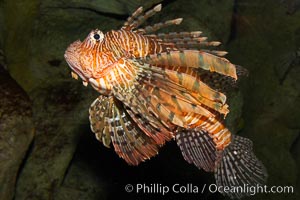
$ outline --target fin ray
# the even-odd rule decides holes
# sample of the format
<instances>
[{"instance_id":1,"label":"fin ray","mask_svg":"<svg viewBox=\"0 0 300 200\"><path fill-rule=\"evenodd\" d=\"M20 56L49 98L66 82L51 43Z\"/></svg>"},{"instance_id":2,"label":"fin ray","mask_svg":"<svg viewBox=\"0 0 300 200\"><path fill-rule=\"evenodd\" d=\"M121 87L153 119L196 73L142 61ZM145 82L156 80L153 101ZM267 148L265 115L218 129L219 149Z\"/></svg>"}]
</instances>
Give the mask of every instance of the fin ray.
<instances>
[{"instance_id":1,"label":"fin ray","mask_svg":"<svg viewBox=\"0 0 300 200\"><path fill-rule=\"evenodd\" d=\"M151 55L146 57L145 60L148 63L157 66L164 66L183 67L198 68L210 71L211 72L216 72L233 78L237 80L236 67L226 59L202 51L192 50L184 50L182 51L176 51L166 52L159 54Z\"/></svg>"},{"instance_id":2,"label":"fin ray","mask_svg":"<svg viewBox=\"0 0 300 200\"><path fill-rule=\"evenodd\" d=\"M202 169L208 172L214 171L215 165L217 161L219 156L219 152L215 149L215 144L212 139L208 134L208 133L202 130L196 129L192 129L190 130L185 130L179 131L176 135L176 140L177 144L180 148L183 156L187 162L193 164L200 169Z\"/></svg>"},{"instance_id":3,"label":"fin ray","mask_svg":"<svg viewBox=\"0 0 300 200\"><path fill-rule=\"evenodd\" d=\"M149 18L156 14L156 13L161 11L162 6L160 3L153 8L144 13L142 7L138 8L133 14L132 16L128 18L126 22L124 24L122 28L123 29L132 30L138 27Z\"/></svg>"},{"instance_id":4,"label":"fin ray","mask_svg":"<svg viewBox=\"0 0 300 200\"><path fill-rule=\"evenodd\" d=\"M148 136L141 130L135 124L121 104L118 106L116 100L112 96L108 97L101 95L94 101L90 108L90 119L92 131L96 134L96 138L101 142L107 147L109 148L111 141L117 154L126 161L129 165L137 165L141 162L157 154L158 150L158 145L153 139Z\"/></svg>"}]
</instances>

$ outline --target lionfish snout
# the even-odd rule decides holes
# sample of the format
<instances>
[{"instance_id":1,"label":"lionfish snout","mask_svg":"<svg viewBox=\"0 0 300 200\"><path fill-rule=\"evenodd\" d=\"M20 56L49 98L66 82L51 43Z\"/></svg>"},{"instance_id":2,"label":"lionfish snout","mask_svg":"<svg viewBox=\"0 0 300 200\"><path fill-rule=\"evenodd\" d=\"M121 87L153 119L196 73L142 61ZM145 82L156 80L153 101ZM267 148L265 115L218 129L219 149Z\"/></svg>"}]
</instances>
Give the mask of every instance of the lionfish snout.
<instances>
[{"instance_id":1,"label":"lionfish snout","mask_svg":"<svg viewBox=\"0 0 300 200\"><path fill-rule=\"evenodd\" d=\"M88 79L87 75L85 74L81 65L80 58L81 44L83 43L79 40L77 40L68 47L65 52L64 57L67 62L69 66L72 70L71 74L73 78L78 79L78 75L83 81L83 85L87 85Z\"/></svg>"}]
</instances>

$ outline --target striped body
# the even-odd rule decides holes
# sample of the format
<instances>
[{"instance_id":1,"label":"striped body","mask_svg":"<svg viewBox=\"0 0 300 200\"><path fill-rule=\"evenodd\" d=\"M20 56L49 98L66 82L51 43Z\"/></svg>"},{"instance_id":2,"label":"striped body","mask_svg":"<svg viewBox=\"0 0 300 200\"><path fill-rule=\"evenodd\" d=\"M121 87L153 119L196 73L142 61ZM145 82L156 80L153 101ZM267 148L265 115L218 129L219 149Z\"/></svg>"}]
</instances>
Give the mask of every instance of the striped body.
<instances>
[{"instance_id":1,"label":"striped body","mask_svg":"<svg viewBox=\"0 0 300 200\"><path fill-rule=\"evenodd\" d=\"M128 164L135 165L157 154L159 147L171 139L175 139L186 161L194 164L199 168L208 171L215 172L217 184L232 186L238 186L248 181L243 174L256 176L249 181L254 184L264 182L266 175L263 166L252 152L252 143L247 139L232 135L230 131L225 127L222 121L230 111L226 101L226 95L222 92L225 87L226 83L234 84L238 77L246 71L234 65L223 57L227 52L205 49L205 47L217 47L221 42L208 42L206 37L202 37L200 31L192 32L181 32L157 34L151 33L167 26L180 24L183 19L179 18L143 28L138 28L145 20L161 10L161 4L144 13L142 8L137 9L127 20L120 30L103 33L97 29L90 32L84 41L76 41L69 46L65 53L65 58L71 69L73 78L81 78L85 86L89 83L101 94L92 104L90 108L90 119L92 131L96 134L96 138L108 147L112 144L117 154L125 160ZM239 180L232 179L239 176Z\"/></svg>"},{"instance_id":2,"label":"striped body","mask_svg":"<svg viewBox=\"0 0 300 200\"><path fill-rule=\"evenodd\" d=\"M128 64L127 64L125 59L141 57L162 52L166 48L153 39L149 37L129 31L123 30L115 31L111 31L105 34L103 41L100 42L93 39L93 35L101 32L97 30L91 32L84 42L79 44L78 41L70 45L66 53L71 52L79 55L76 55L81 67L80 73L77 69L74 73L83 74L81 77L84 81L91 83L93 87L101 93L105 94L109 93L114 85L128 85L134 80L136 73L136 69ZM74 65L69 63L70 67Z\"/></svg>"},{"instance_id":3,"label":"striped body","mask_svg":"<svg viewBox=\"0 0 300 200\"><path fill-rule=\"evenodd\" d=\"M122 29L121 30L115 31L111 31L105 34L105 40L101 45L103 50L107 50L114 53L117 58L120 57L135 58L146 57L144 56L160 53L166 50L166 47L161 44L160 44L154 39L150 37L130 31L129 31Z\"/></svg>"}]
</instances>

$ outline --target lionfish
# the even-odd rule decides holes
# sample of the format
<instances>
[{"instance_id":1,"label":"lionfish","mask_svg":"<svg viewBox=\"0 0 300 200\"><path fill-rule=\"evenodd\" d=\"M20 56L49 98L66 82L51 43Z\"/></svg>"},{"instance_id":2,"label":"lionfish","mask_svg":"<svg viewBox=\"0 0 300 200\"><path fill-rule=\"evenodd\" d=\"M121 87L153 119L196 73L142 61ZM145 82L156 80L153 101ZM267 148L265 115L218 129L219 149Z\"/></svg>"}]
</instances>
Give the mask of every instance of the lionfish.
<instances>
[{"instance_id":1,"label":"lionfish","mask_svg":"<svg viewBox=\"0 0 300 200\"><path fill-rule=\"evenodd\" d=\"M234 83L244 71L242 67L233 64L223 57L228 52L204 49L202 47L212 47L217 46L221 43L214 41L208 42L206 37L202 37L200 31L188 32L176 32L152 34L160 29L172 25L177 25L182 22L182 18L175 19L145 27L139 28L142 23L162 9L160 4L144 13L142 6L129 17L119 31L112 30L104 34L103 32L97 29L90 32L83 42L77 40L68 47L64 56L72 71L72 77L76 79L81 78L85 87L89 83L101 94L91 105L89 111L89 118L92 131L96 134L96 138L107 147L112 143L116 153L130 165L136 165L158 154L158 149L168 141L174 139L179 147L185 160L208 172L214 172L217 185L233 187L237 186L263 184L267 176L264 166L253 153L251 140L232 134L224 125L222 121L229 112L225 94L221 92L222 87L229 80ZM245 193L227 193L231 198L239 198L249 194Z\"/></svg>"}]
</instances>

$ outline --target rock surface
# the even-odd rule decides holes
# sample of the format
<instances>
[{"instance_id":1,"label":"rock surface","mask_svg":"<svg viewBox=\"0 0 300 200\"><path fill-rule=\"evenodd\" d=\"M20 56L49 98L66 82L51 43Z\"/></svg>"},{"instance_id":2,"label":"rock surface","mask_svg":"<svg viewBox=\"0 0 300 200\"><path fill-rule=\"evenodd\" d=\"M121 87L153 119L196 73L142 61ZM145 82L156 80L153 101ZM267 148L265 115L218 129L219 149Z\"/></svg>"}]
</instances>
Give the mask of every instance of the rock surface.
<instances>
[{"instance_id":1,"label":"rock surface","mask_svg":"<svg viewBox=\"0 0 300 200\"><path fill-rule=\"evenodd\" d=\"M34 135L34 128L32 120L32 116L31 103L26 93L22 89L9 75L0 64L0 138L0 199L10 200L14 197L16 181L20 167Z\"/></svg>"},{"instance_id":2,"label":"rock surface","mask_svg":"<svg viewBox=\"0 0 300 200\"><path fill-rule=\"evenodd\" d=\"M250 1L245 0L237 2L236 8L234 37L227 47L230 53L229 57L249 70L249 76L247 82L243 86L242 90L244 98L243 114L245 122L245 127L242 132L242 134L252 139L254 143L255 150L266 165L269 174L268 185L290 186L294 186L294 194L263 194L260 199L295 199L299 198L299 184L296 186L299 181L299 159L295 160L295 157L299 157L299 152L295 146L299 144L300 125L300 100L299 102L300 88L299 82L300 74L300 66L298 50L300 45L299 33L300 27L300 13L288 14L284 5L268 0L263 2L259 1Z\"/></svg>"}]
</instances>

